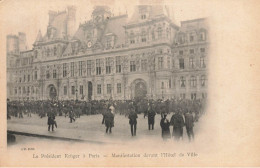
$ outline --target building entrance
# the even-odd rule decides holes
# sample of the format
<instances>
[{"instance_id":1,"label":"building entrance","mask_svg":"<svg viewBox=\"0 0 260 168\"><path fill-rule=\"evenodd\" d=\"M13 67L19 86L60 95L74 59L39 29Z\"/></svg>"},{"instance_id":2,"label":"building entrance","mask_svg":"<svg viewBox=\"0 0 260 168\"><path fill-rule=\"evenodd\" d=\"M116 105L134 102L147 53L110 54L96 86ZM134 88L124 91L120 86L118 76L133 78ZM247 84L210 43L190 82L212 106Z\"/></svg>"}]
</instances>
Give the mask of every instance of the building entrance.
<instances>
[{"instance_id":1,"label":"building entrance","mask_svg":"<svg viewBox=\"0 0 260 168\"><path fill-rule=\"evenodd\" d=\"M138 99L140 99L145 98L147 94L147 88L146 83L145 81L141 79L139 79L135 80L132 84L132 94L134 91L134 95L131 96Z\"/></svg>"},{"instance_id":2,"label":"building entrance","mask_svg":"<svg viewBox=\"0 0 260 168\"><path fill-rule=\"evenodd\" d=\"M57 98L57 92L55 86L51 84L51 85L48 86L49 92L49 96L51 100L52 98L52 100Z\"/></svg>"}]
</instances>

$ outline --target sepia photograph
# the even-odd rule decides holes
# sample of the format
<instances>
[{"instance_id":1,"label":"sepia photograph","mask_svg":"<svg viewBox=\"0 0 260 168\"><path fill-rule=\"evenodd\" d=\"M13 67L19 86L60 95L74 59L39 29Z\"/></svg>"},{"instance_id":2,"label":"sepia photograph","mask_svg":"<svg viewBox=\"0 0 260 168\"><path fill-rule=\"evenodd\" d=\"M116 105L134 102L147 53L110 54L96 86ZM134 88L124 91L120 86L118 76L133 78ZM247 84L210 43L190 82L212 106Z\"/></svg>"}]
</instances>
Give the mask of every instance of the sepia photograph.
<instances>
[{"instance_id":1,"label":"sepia photograph","mask_svg":"<svg viewBox=\"0 0 260 168\"><path fill-rule=\"evenodd\" d=\"M254 83L250 78L255 72L258 61L242 57L242 52L248 50L247 46L239 47L235 36L246 31L246 23L251 23L255 16L254 1L248 7L244 1L200 1L196 3L192 1L108 1L78 0L59 1L9 0L0 2L1 30L1 53L4 60L1 64L1 77L4 94L1 99L1 137L5 137L1 145L0 166L54 167L59 166L109 167L184 166L259 166L259 135L254 133L254 139L245 129L251 129L252 134L259 126L256 121L256 115L249 115L251 123L246 124L247 119L243 114L256 107L257 94L249 96L257 82L250 86L238 81L244 74L249 83ZM247 35L242 34L241 40L246 39ZM238 146L245 148L236 155L239 151ZM249 37L253 39L251 32L247 32ZM246 21L246 13L250 19ZM246 156L253 156L240 160ZM249 99L255 99L249 103Z\"/></svg>"}]
</instances>

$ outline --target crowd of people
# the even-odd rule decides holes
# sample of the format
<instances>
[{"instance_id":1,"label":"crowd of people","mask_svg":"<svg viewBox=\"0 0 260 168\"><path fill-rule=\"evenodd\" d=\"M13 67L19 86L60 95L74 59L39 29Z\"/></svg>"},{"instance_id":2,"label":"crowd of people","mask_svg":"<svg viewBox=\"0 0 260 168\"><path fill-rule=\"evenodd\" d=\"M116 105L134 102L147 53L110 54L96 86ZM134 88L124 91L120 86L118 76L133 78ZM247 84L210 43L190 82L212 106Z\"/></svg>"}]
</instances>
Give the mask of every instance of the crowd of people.
<instances>
[{"instance_id":1,"label":"crowd of people","mask_svg":"<svg viewBox=\"0 0 260 168\"><path fill-rule=\"evenodd\" d=\"M11 119L13 117L23 118L24 116L31 117L31 113L37 114L41 118L48 117L48 130L49 132L51 127L54 132L54 125L57 129L57 123L55 120L55 116L68 116L70 123L75 122L75 118L80 118L81 115L90 115L103 114L103 119L102 124L105 124L106 128L106 133L112 133L112 127L114 127L114 118L115 114L123 115L129 119L130 128L132 136L136 136L136 131L138 114L142 114L144 118L148 117L148 129L153 131L154 127L155 114L161 115L161 120L160 124L162 131L162 136L165 140L171 137L169 126L174 125L172 134L176 140L178 140L183 137L183 127L186 127L187 133L190 140L194 137L193 128L194 122L198 121L200 116L205 113L206 99L188 100L190 99L170 99L164 100L160 99L156 100L150 99L134 99L132 100L98 100L84 101L72 100L60 101L56 100L28 101L7 101L7 119ZM165 117L172 112L174 112L169 122L169 120Z\"/></svg>"}]
</instances>

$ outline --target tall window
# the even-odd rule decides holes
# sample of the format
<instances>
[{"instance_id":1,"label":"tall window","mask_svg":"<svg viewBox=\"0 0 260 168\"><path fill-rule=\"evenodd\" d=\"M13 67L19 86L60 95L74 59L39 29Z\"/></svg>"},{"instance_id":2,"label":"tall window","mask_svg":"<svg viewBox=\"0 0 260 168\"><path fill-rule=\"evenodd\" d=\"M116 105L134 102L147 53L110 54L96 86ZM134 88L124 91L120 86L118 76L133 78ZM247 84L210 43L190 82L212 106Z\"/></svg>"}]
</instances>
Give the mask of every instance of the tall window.
<instances>
[{"instance_id":1,"label":"tall window","mask_svg":"<svg viewBox=\"0 0 260 168\"><path fill-rule=\"evenodd\" d=\"M141 60L141 70L143 71L147 71L147 59L143 59L145 60Z\"/></svg>"},{"instance_id":2,"label":"tall window","mask_svg":"<svg viewBox=\"0 0 260 168\"><path fill-rule=\"evenodd\" d=\"M79 61L79 76L82 76L83 72L82 74L83 71L83 67L82 69L83 65L83 61Z\"/></svg>"},{"instance_id":3,"label":"tall window","mask_svg":"<svg viewBox=\"0 0 260 168\"><path fill-rule=\"evenodd\" d=\"M206 33L204 31L200 33L199 38L202 42L203 41L206 39L206 34L205 36Z\"/></svg>"},{"instance_id":4,"label":"tall window","mask_svg":"<svg viewBox=\"0 0 260 168\"><path fill-rule=\"evenodd\" d=\"M194 68L195 67L194 62L194 58L189 58L189 62L190 68Z\"/></svg>"},{"instance_id":5,"label":"tall window","mask_svg":"<svg viewBox=\"0 0 260 168\"><path fill-rule=\"evenodd\" d=\"M20 91L17 93L21 94L21 87L20 86L18 90Z\"/></svg>"},{"instance_id":6,"label":"tall window","mask_svg":"<svg viewBox=\"0 0 260 168\"><path fill-rule=\"evenodd\" d=\"M28 82L30 82L30 75L28 75Z\"/></svg>"},{"instance_id":7,"label":"tall window","mask_svg":"<svg viewBox=\"0 0 260 168\"><path fill-rule=\"evenodd\" d=\"M92 70L91 64L91 60L87 60L87 75L90 76L91 74L91 68Z\"/></svg>"},{"instance_id":8,"label":"tall window","mask_svg":"<svg viewBox=\"0 0 260 168\"><path fill-rule=\"evenodd\" d=\"M141 17L142 20L146 19L146 14L142 14Z\"/></svg>"},{"instance_id":9,"label":"tall window","mask_svg":"<svg viewBox=\"0 0 260 168\"><path fill-rule=\"evenodd\" d=\"M196 77L192 76L191 79L191 87L196 87L197 83Z\"/></svg>"},{"instance_id":10,"label":"tall window","mask_svg":"<svg viewBox=\"0 0 260 168\"><path fill-rule=\"evenodd\" d=\"M111 94L111 84L107 84L107 94Z\"/></svg>"},{"instance_id":11,"label":"tall window","mask_svg":"<svg viewBox=\"0 0 260 168\"><path fill-rule=\"evenodd\" d=\"M152 40L155 40L155 34L154 29L151 34L152 34Z\"/></svg>"},{"instance_id":12,"label":"tall window","mask_svg":"<svg viewBox=\"0 0 260 168\"><path fill-rule=\"evenodd\" d=\"M111 43L112 39L111 37L107 37L106 41L107 39L106 43L108 49L109 48L111 47Z\"/></svg>"},{"instance_id":13,"label":"tall window","mask_svg":"<svg viewBox=\"0 0 260 168\"><path fill-rule=\"evenodd\" d=\"M54 53L54 55L55 57L57 53L57 49L55 45L54 47L54 51L53 49Z\"/></svg>"},{"instance_id":14,"label":"tall window","mask_svg":"<svg viewBox=\"0 0 260 168\"><path fill-rule=\"evenodd\" d=\"M193 42L194 41L194 37L191 33L190 38L190 42Z\"/></svg>"},{"instance_id":15,"label":"tall window","mask_svg":"<svg viewBox=\"0 0 260 168\"><path fill-rule=\"evenodd\" d=\"M162 28L160 26L157 31L158 31L158 39L161 39L162 37Z\"/></svg>"},{"instance_id":16,"label":"tall window","mask_svg":"<svg viewBox=\"0 0 260 168\"><path fill-rule=\"evenodd\" d=\"M50 78L50 74L48 69L46 72L46 78L49 79Z\"/></svg>"},{"instance_id":17,"label":"tall window","mask_svg":"<svg viewBox=\"0 0 260 168\"><path fill-rule=\"evenodd\" d=\"M181 44L185 43L185 38L184 34L180 34L178 38L178 40L180 43Z\"/></svg>"},{"instance_id":18,"label":"tall window","mask_svg":"<svg viewBox=\"0 0 260 168\"><path fill-rule=\"evenodd\" d=\"M34 80L37 80L37 71L34 71Z\"/></svg>"},{"instance_id":19,"label":"tall window","mask_svg":"<svg viewBox=\"0 0 260 168\"><path fill-rule=\"evenodd\" d=\"M100 75L101 73L101 63L100 59L96 59L96 75Z\"/></svg>"},{"instance_id":20,"label":"tall window","mask_svg":"<svg viewBox=\"0 0 260 168\"><path fill-rule=\"evenodd\" d=\"M170 57L167 57L167 68L170 69Z\"/></svg>"},{"instance_id":21,"label":"tall window","mask_svg":"<svg viewBox=\"0 0 260 168\"><path fill-rule=\"evenodd\" d=\"M80 94L83 95L83 85L80 85Z\"/></svg>"},{"instance_id":22,"label":"tall window","mask_svg":"<svg viewBox=\"0 0 260 168\"><path fill-rule=\"evenodd\" d=\"M141 40L142 42L146 42L146 33L143 31L141 35Z\"/></svg>"},{"instance_id":23,"label":"tall window","mask_svg":"<svg viewBox=\"0 0 260 168\"><path fill-rule=\"evenodd\" d=\"M135 42L135 37L133 31L130 35L130 44L134 44Z\"/></svg>"},{"instance_id":24,"label":"tall window","mask_svg":"<svg viewBox=\"0 0 260 168\"><path fill-rule=\"evenodd\" d=\"M206 83L206 79L205 75L202 75L201 78L201 86L204 87Z\"/></svg>"},{"instance_id":25,"label":"tall window","mask_svg":"<svg viewBox=\"0 0 260 168\"><path fill-rule=\"evenodd\" d=\"M158 69L162 69L163 67L163 57L158 57Z\"/></svg>"},{"instance_id":26,"label":"tall window","mask_svg":"<svg viewBox=\"0 0 260 168\"><path fill-rule=\"evenodd\" d=\"M121 73L121 58L122 57L118 56L116 58L116 73Z\"/></svg>"},{"instance_id":27,"label":"tall window","mask_svg":"<svg viewBox=\"0 0 260 168\"><path fill-rule=\"evenodd\" d=\"M111 72L111 68L110 61L111 63L111 58L106 58L106 74L110 74Z\"/></svg>"},{"instance_id":28,"label":"tall window","mask_svg":"<svg viewBox=\"0 0 260 168\"><path fill-rule=\"evenodd\" d=\"M65 63L63 63L63 77L66 77L67 75L67 64Z\"/></svg>"},{"instance_id":29,"label":"tall window","mask_svg":"<svg viewBox=\"0 0 260 168\"><path fill-rule=\"evenodd\" d=\"M130 72L132 72L136 71L136 68L135 61L130 61Z\"/></svg>"},{"instance_id":30,"label":"tall window","mask_svg":"<svg viewBox=\"0 0 260 168\"><path fill-rule=\"evenodd\" d=\"M98 84L97 87L97 94L101 94L101 84Z\"/></svg>"},{"instance_id":31,"label":"tall window","mask_svg":"<svg viewBox=\"0 0 260 168\"><path fill-rule=\"evenodd\" d=\"M200 67L202 68L206 68L205 60L204 57L200 57Z\"/></svg>"},{"instance_id":32,"label":"tall window","mask_svg":"<svg viewBox=\"0 0 260 168\"><path fill-rule=\"evenodd\" d=\"M118 94L121 93L121 83L117 83L117 92Z\"/></svg>"},{"instance_id":33,"label":"tall window","mask_svg":"<svg viewBox=\"0 0 260 168\"><path fill-rule=\"evenodd\" d=\"M71 94L74 95L75 95L75 86L71 86Z\"/></svg>"},{"instance_id":34,"label":"tall window","mask_svg":"<svg viewBox=\"0 0 260 168\"><path fill-rule=\"evenodd\" d=\"M53 72L53 77L55 80L56 76L56 69L54 69Z\"/></svg>"},{"instance_id":35,"label":"tall window","mask_svg":"<svg viewBox=\"0 0 260 168\"><path fill-rule=\"evenodd\" d=\"M47 56L50 56L50 49L48 47L47 52Z\"/></svg>"},{"instance_id":36,"label":"tall window","mask_svg":"<svg viewBox=\"0 0 260 168\"><path fill-rule=\"evenodd\" d=\"M180 79L180 83L181 87L185 87L186 85L186 81L185 77L181 76Z\"/></svg>"},{"instance_id":37,"label":"tall window","mask_svg":"<svg viewBox=\"0 0 260 168\"><path fill-rule=\"evenodd\" d=\"M74 77L74 62L71 62L70 71L71 77Z\"/></svg>"},{"instance_id":38,"label":"tall window","mask_svg":"<svg viewBox=\"0 0 260 168\"><path fill-rule=\"evenodd\" d=\"M179 60L179 65L180 69L184 69L184 59L182 58L180 59Z\"/></svg>"},{"instance_id":39,"label":"tall window","mask_svg":"<svg viewBox=\"0 0 260 168\"><path fill-rule=\"evenodd\" d=\"M15 94L17 94L17 88L15 88Z\"/></svg>"},{"instance_id":40,"label":"tall window","mask_svg":"<svg viewBox=\"0 0 260 168\"><path fill-rule=\"evenodd\" d=\"M189 50L190 54L194 54L194 49L191 49Z\"/></svg>"},{"instance_id":41,"label":"tall window","mask_svg":"<svg viewBox=\"0 0 260 168\"><path fill-rule=\"evenodd\" d=\"M67 86L64 86L64 95L67 95Z\"/></svg>"},{"instance_id":42,"label":"tall window","mask_svg":"<svg viewBox=\"0 0 260 168\"><path fill-rule=\"evenodd\" d=\"M183 50L180 50L179 53L179 55L183 55Z\"/></svg>"}]
</instances>

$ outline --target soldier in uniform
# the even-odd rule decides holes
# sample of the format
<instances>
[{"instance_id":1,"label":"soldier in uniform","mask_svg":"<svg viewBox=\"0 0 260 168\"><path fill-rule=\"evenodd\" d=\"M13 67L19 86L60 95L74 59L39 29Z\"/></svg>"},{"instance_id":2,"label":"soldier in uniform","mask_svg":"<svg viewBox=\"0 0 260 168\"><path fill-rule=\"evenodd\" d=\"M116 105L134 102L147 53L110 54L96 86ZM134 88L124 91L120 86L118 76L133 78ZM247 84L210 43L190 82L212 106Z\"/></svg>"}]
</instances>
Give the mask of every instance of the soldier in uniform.
<instances>
[{"instance_id":1,"label":"soldier in uniform","mask_svg":"<svg viewBox=\"0 0 260 168\"><path fill-rule=\"evenodd\" d=\"M129 122L131 129L131 134L132 136L136 136L136 132L137 118L138 118L137 114L134 109L135 108L131 108L131 110L128 119L129 117Z\"/></svg>"},{"instance_id":2,"label":"soldier in uniform","mask_svg":"<svg viewBox=\"0 0 260 168\"><path fill-rule=\"evenodd\" d=\"M154 109L154 105L153 104L149 104L148 111L148 126L149 130L152 129L153 131L154 127L155 116L156 114Z\"/></svg>"},{"instance_id":3,"label":"soldier in uniform","mask_svg":"<svg viewBox=\"0 0 260 168\"><path fill-rule=\"evenodd\" d=\"M106 128L106 132L107 134L109 130L109 133L112 133L112 128L114 125L114 116L111 112L111 111L110 107L108 111L104 116L104 120Z\"/></svg>"},{"instance_id":4,"label":"soldier in uniform","mask_svg":"<svg viewBox=\"0 0 260 168\"><path fill-rule=\"evenodd\" d=\"M50 114L49 116L48 114L48 123L47 121L48 126L48 130L49 132L51 127L52 129L53 132L54 130L54 125L55 125L57 129L57 125L55 119L55 115L54 114Z\"/></svg>"},{"instance_id":5,"label":"soldier in uniform","mask_svg":"<svg viewBox=\"0 0 260 168\"><path fill-rule=\"evenodd\" d=\"M75 123L75 117L74 119L75 114L74 116L73 106L69 112L70 123L72 123L73 120Z\"/></svg>"}]
</instances>

